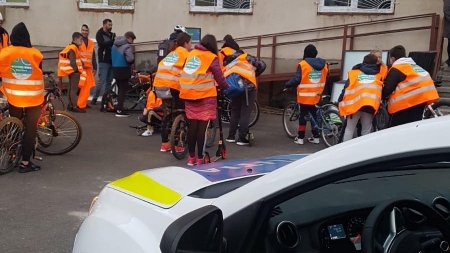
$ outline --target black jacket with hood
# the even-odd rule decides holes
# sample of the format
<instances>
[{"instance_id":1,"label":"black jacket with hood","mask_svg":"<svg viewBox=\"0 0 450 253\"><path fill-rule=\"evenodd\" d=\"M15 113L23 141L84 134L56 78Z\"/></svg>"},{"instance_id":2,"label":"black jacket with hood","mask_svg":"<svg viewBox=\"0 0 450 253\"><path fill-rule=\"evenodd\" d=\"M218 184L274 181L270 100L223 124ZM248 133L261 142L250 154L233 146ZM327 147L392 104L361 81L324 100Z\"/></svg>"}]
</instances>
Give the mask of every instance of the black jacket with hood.
<instances>
[{"instance_id":1,"label":"black jacket with hood","mask_svg":"<svg viewBox=\"0 0 450 253\"><path fill-rule=\"evenodd\" d=\"M29 33L26 26L23 22L20 22L12 29L10 37L10 41L12 46L24 47L31 48L32 46ZM39 65L40 69L42 69L42 62L40 62Z\"/></svg>"},{"instance_id":2,"label":"black jacket with hood","mask_svg":"<svg viewBox=\"0 0 450 253\"><path fill-rule=\"evenodd\" d=\"M101 63L105 63L112 64L111 53L111 49L113 45L115 37L116 37L115 33L107 32L104 31L102 26L98 31L96 35L96 39L98 47L98 62Z\"/></svg>"},{"instance_id":3,"label":"black jacket with hood","mask_svg":"<svg viewBox=\"0 0 450 253\"><path fill-rule=\"evenodd\" d=\"M352 69L353 70L360 70L366 74L369 75L375 75L379 73L380 69L378 65L376 64L368 64L363 63L355 65ZM359 111L371 114L375 114L375 109L370 106L364 106L359 109ZM346 83L339 97L338 102L341 102L345 94L345 91L348 87L350 83L348 78L346 82Z\"/></svg>"}]
</instances>

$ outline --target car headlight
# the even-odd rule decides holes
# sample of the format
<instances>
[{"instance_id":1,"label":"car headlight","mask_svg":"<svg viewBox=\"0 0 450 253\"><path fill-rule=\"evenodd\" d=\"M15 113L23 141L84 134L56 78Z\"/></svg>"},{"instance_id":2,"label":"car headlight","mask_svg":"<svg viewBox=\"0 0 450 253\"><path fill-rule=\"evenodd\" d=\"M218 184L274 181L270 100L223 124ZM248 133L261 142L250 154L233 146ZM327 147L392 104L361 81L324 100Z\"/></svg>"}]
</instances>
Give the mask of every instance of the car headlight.
<instances>
[{"instance_id":1,"label":"car headlight","mask_svg":"<svg viewBox=\"0 0 450 253\"><path fill-rule=\"evenodd\" d=\"M91 212L93 207L97 201L98 200L98 196L94 197L91 203L88 213L89 215Z\"/></svg>"}]
</instances>

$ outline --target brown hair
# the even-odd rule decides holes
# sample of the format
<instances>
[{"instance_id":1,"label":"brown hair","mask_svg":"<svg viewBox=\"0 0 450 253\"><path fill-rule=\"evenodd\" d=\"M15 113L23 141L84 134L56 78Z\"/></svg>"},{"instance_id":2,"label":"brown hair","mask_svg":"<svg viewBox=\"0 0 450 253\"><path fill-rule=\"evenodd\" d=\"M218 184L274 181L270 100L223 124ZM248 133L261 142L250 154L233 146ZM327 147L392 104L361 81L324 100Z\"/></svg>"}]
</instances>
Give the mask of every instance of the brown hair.
<instances>
[{"instance_id":1,"label":"brown hair","mask_svg":"<svg viewBox=\"0 0 450 253\"><path fill-rule=\"evenodd\" d=\"M213 53L217 55L218 54L218 50L217 41L214 35L208 34L201 39L201 45L202 45Z\"/></svg>"},{"instance_id":2,"label":"brown hair","mask_svg":"<svg viewBox=\"0 0 450 253\"><path fill-rule=\"evenodd\" d=\"M375 49L371 51L370 54L373 54L378 53L382 54L382 51L378 49Z\"/></svg>"},{"instance_id":3,"label":"brown hair","mask_svg":"<svg viewBox=\"0 0 450 253\"><path fill-rule=\"evenodd\" d=\"M191 40L191 36L187 33L181 32L183 33L178 34L176 41L177 46L180 46L182 47L186 44L184 43L189 43Z\"/></svg>"},{"instance_id":4,"label":"brown hair","mask_svg":"<svg viewBox=\"0 0 450 253\"><path fill-rule=\"evenodd\" d=\"M364 58L363 63L368 64L376 64L378 60L378 57L371 53L367 55Z\"/></svg>"},{"instance_id":5,"label":"brown hair","mask_svg":"<svg viewBox=\"0 0 450 253\"><path fill-rule=\"evenodd\" d=\"M131 31L129 31L125 33L124 36L124 37L128 39L129 38L133 40L137 39L136 38L135 34Z\"/></svg>"},{"instance_id":6,"label":"brown hair","mask_svg":"<svg viewBox=\"0 0 450 253\"><path fill-rule=\"evenodd\" d=\"M389 57L392 57L396 59L394 60L398 60L399 58L406 57L406 50L403 45L398 45L389 50Z\"/></svg>"}]
</instances>

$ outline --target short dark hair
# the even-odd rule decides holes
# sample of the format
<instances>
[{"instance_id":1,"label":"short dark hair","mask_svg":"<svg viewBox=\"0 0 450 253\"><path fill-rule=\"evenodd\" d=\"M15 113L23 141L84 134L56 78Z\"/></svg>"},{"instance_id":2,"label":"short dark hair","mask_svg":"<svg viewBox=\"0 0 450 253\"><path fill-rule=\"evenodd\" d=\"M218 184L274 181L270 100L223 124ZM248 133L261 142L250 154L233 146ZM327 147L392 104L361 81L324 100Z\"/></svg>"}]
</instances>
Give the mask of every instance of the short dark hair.
<instances>
[{"instance_id":1,"label":"short dark hair","mask_svg":"<svg viewBox=\"0 0 450 253\"><path fill-rule=\"evenodd\" d=\"M394 60L398 60L399 58L406 57L406 50L403 45L398 45L389 50L389 57L392 57L396 59Z\"/></svg>"},{"instance_id":2,"label":"short dark hair","mask_svg":"<svg viewBox=\"0 0 450 253\"><path fill-rule=\"evenodd\" d=\"M74 32L72 35L72 40L82 37L82 34L79 32Z\"/></svg>"},{"instance_id":3,"label":"short dark hair","mask_svg":"<svg viewBox=\"0 0 450 253\"><path fill-rule=\"evenodd\" d=\"M110 19L104 19L103 21L103 25L107 24L108 22L112 22L112 20Z\"/></svg>"},{"instance_id":4,"label":"short dark hair","mask_svg":"<svg viewBox=\"0 0 450 253\"><path fill-rule=\"evenodd\" d=\"M129 38L133 39L134 41L136 38L135 34L131 31L129 31L125 33L124 36L124 37L128 39Z\"/></svg>"},{"instance_id":5,"label":"short dark hair","mask_svg":"<svg viewBox=\"0 0 450 253\"><path fill-rule=\"evenodd\" d=\"M229 41L233 41L234 40L232 36L229 34L228 34L224 36L223 40L224 42Z\"/></svg>"},{"instance_id":6,"label":"short dark hair","mask_svg":"<svg viewBox=\"0 0 450 253\"><path fill-rule=\"evenodd\" d=\"M82 27L83 29L83 27L89 30L89 28L87 24L83 24Z\"/></svg>"},{"instance_id":7,"label":"short dark hair","mask_svg":"<svg viewBox=\"0 0 450 253\"><path fill-rule=\"evenodd\" d=\"M365 56L363 62L363 63L368 64L376 64L378 60L378 57L376 55L372 54L369 54Z\"/></svg>"}]
</instances>

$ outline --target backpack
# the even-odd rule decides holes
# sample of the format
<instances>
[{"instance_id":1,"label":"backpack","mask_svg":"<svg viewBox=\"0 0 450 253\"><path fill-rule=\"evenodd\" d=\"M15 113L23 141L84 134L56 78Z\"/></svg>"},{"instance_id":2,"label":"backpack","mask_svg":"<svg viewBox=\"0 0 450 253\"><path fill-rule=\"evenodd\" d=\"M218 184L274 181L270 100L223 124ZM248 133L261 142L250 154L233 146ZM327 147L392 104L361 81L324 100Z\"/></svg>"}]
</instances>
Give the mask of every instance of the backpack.
<instances>
[{"instance_id":1,"label":"backpack","mask_svg":"<svg viewBox=\"0 0 450 253\"><path fill-rule=\"evenodd\" d=\"M169 54L170 44L169 39L166 39L158 45L157 58L157 64Z\"/></svg>"},{"instance_id":2,"label":"backpack","mask_svg":"<svg viewBox=\"0 0 450 253\"><path fill-rule=\"evenodd\" d=\"M118 103L117 99L118 97L118 95L111 89L104 93L102 97L100 112L116 112L116 108Z\"/></svg>"}]
</instances>

